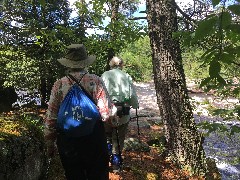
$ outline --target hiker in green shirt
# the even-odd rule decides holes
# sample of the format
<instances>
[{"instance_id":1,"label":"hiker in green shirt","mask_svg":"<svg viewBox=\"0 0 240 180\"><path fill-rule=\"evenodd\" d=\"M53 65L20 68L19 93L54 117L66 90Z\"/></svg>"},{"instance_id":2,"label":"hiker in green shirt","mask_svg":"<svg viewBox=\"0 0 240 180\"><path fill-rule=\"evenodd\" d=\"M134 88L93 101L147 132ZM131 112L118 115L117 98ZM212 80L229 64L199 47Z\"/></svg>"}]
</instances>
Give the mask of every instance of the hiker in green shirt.
<instances>
[{"instance_id":1,"label":"hiker in green shirt","mask_svg":"<svg viewBox=\"0 0 240 180\"><path fill-rule=\"evenodd\" d=\"M110 98L113 102L117 108L117 114L118 116L113 119L111 124L105 122L105 129L107 137L109 153L111 157L111 163L113 172L119 172L122 162L121 153L123 149L124 145L125 135L126 135L130 118L130 108L137 109L139 106L138 99L132 80L131 76L122 70L123 68L123 60L118 57L113 57L109 63L111 70L104 72L101 76L106 87L108 91Z\"/></svg>"}]
</instances>

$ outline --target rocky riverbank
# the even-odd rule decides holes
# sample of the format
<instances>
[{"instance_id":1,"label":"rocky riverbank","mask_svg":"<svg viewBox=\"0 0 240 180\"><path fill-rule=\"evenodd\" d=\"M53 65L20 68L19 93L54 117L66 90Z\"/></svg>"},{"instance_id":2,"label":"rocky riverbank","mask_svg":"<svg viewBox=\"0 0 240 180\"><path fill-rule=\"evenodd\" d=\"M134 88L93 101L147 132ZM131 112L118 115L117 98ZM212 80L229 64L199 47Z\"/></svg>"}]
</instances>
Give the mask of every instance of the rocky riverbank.
<instances>
[{"instance_id":1,"label":"rocky riverbank","mask_svg":"<svg viewBox=\"0 0 240 180\"><path fill-rule=\"evenodd\" d=\"M240 179L240 133L236 133L230 137L226 133L222 132L212 132L206 137L203 145L205 150L206 156L210 157L215 159L223 180L233 180ZM189 82L188 87L189 91L189 95L195 107L193 112L196 124L205 121L212 123L217 123L224 124L230 127L237 124L240 128L240 122L236 120L226 121L219 117L214 117L209 114L207 108L210 104L214 106L219 108L230 107L234 104L239 103L239 100L232 98L230 98L223 100L210 94L206 94L200 91L194 90L194 84ZM148 114L153 119L160 121L155 90L153 81L149 83L135 83L136 90L139 97L140 105L138 114ZM147 123L147 121L139 123ZM148 113L151 112L151 114Z\"/></svg>"}]
</instances>

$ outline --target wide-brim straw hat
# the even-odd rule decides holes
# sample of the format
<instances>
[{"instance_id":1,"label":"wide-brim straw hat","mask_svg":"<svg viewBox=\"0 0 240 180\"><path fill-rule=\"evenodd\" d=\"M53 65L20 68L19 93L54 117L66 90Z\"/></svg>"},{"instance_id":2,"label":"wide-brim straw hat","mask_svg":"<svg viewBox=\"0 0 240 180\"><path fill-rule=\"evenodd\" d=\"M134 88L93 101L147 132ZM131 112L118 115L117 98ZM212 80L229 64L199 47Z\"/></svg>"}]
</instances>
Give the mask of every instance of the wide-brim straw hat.
<instances>
[{"instance_id":1,"label":"wide-brim straw hat","mask_svg":"<svg viewBox=\"0 0 240 180\"><path fill-rule=\"evenodd\" d=\"M90 55L88 56L85 46L82 44L72 44L68 46L67 47L68 51L65 57L63 58L57 59L59 63L66 67L73 68L84 68L90 65L96 60L96 56L92 55Z\"/></svg>"}]
</instances>

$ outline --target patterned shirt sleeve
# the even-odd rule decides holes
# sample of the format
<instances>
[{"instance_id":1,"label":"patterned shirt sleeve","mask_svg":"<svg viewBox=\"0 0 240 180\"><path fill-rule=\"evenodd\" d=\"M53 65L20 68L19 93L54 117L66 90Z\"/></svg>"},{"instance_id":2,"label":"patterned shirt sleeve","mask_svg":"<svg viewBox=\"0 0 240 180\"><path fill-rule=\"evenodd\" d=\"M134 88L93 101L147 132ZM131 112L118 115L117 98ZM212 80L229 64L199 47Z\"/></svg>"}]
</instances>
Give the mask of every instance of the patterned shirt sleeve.
<instances>
[{"instance_id":1,"label":"patterned shirt sleeve","mask_svg":"<svg viewBox=\"0 0 240 180\"><path fill-rule=\"evenodd\" d=\"M61 101L61 94L59 90L61 86L61 81L59 80L55 82L52 88L50 98L48 105L48 107L45 118L45 125L44 132L46 143L50 145L51 144L53 144L56 138L56 125L58 109Z\"/></svg>"},{"instance_id":2,"label":"patterned shirt sleeve","mask_svg":"<svg viewBox=\"0 0 240 180\"><path fill-rule=\"evenodd\" d=\"M105 86L101 78L99 78L99 82L97 86L97 90L96 91L95 96L97 100L97 105L99 109L100 115L101 113L102 119L103 121L107 121L111 115L111 111L113 104L111 102L109 95Z\"/></svg>"}]
</instances>

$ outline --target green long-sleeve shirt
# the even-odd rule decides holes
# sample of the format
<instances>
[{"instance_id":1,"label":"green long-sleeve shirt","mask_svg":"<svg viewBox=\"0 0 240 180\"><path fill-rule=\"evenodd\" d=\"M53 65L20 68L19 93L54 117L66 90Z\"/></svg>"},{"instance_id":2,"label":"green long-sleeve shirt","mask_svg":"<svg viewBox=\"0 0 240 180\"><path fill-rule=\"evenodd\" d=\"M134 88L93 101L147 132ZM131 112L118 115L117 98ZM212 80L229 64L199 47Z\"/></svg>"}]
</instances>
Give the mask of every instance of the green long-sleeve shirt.
<instances>
[{"instance_id":1,"label":"green long-sleeve shirt","mask_svg":"<svg viewBox=\"0 0 240 180\"><path fill-rule=\"evenodd\" d=\"M112 101L125 102L127 102L131 107L135 109L139 107L138 99L135 88L133 84L132 79L130 75L117 68L110 70L103 73L101 77L106 87ZM121 118L119 124L123 124L129 121L130 117L130 115L126 115Z\"/></svg>"}]
</instances>

